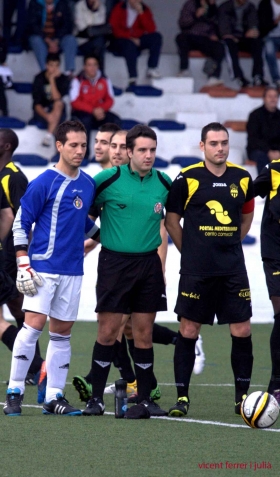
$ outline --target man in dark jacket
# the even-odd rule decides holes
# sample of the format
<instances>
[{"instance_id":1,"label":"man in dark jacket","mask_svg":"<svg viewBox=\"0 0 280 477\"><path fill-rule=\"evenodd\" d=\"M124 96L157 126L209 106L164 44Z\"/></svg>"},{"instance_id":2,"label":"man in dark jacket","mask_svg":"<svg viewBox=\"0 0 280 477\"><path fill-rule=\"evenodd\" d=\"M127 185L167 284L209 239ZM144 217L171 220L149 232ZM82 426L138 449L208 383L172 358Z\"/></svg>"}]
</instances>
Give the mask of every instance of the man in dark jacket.
<instances>
[{"instance_id":1,"label":"man in dark jacket","mask_svg":"<svg viewBox=\"0 0 280 477\"><path fill-rule=\"evenodd\" d=\"M212 59L212 69L207 72L208 80L208 85L215 85L223 82L219 80L221 72L221 63L224 57L224 49L223 44L219 41L217 25L218 20L217 9L215 4L215 0L187 0L180 13L179 21L179 25L181 32L176 38L180 60L180 72L178 76L189 76L189 61L188 57L190 49L198 50L208 56Z\"/></svg>"},{"instance_id":2,"label":"man in dark jacket","mask_svg":"<svg viewBox=\"0 0 280 477\"><path fill-rule=\"evenodd\" d=\"M265 54L267 62L272 79L273 82L279 89L280 85L280 76L277 64L277 58L276 54L280 49L280 0L261 0L258 10L260 35L264 40L264 46Z\"/></svg>"},{"instance_id":3,"label":"man in dark jacket","mask_svg":"<svg viewBox=\"0 0 280 477\"><path fill-rule=\"evenodd\" d=\"M68 94L70 84L69 79L70 78L60 72L60 59L58 54L48 53L46 64L46 69L35 77L32 89L33 101L34 119L41 122L47 129L47 133L41 145L48 147L52 145L52 134L59 123L65 120L65 104L62 98Z\"/></svg>"},{"instance_id":4,"label":"man in dark jacket","mask_svg":"<svg viewBox=\"0 0 280 477\"><path fill-rule=\"evenodd\" d=\"M245 51L251 53L253 60L253 68L252 73L254 86L262 86L266 84L263 79L262 41L259 35L258 24L258 17L256 8L249 0L229 0L219 6L219 28L221 37L227 45L231 59L234 78L237 79L241 87L248 86L249 82L245 77L239 63L238 56L238 51Z\"/></svg>"},{"instance_id":5,"label":"man in dark jacket","mask_svg":"<svg viewBox=\"0 0 280 477\"><path fill-rule=\"evenodd\" d=\"M265 165L274 160L280 159L280 111L277 107L279 96L277 89L272 86L268 86L264 92L264 104L250 113L247 125L248 140L247 143L247 151L249 159L257 163L258 172L259 174Z\"/></svg>"},{"instance_id":6,"label":"man in dark jacket","mask_svg":"<svg viewBox=\"0 0 280 477\"><path fill-rule=\"evenodd\" d=\"M30 46L34 52L41 70L45 70L46 58L48 53L57 53L62 49L65 56L65 72L70 73L75 70L75 59L77 47L76 40L72 33L74 27L71 10L69 4L64 0L30 0L28 11L28 24L29 42Z\"/></svg>"}]
</instances>

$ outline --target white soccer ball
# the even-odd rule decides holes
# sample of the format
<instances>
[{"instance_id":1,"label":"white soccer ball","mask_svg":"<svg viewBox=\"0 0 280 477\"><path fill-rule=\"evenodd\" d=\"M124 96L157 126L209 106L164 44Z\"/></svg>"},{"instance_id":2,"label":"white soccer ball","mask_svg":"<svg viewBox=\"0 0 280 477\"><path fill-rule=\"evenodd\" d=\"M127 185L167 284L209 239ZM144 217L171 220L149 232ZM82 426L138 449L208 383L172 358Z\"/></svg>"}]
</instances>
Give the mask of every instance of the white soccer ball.
<instances>
[{"instance_id":1,"label":"white soccer ball","mask_svg":"<svg viewBox=\"0 0 280 477\"><path fill-rule=\"evenodd\" d=\"M245 422L249 427L256 428L262 428L262 429L271 427L276 421L278 417L279 413L279 406L277 401L272 395L267 392L259 391L252 393L246 397L243 401L241 405L241 414Z\"/></svg>"}]
</instances>

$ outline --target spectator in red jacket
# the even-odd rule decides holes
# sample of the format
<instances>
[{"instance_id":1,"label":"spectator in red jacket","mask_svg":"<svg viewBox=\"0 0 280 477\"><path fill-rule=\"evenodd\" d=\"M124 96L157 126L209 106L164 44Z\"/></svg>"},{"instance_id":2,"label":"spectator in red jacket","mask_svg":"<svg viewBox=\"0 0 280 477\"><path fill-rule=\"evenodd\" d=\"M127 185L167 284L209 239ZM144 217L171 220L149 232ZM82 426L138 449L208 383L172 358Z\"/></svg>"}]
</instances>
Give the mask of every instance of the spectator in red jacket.
<instances>
[{"instance_id":1,"label":"spectator in red jacket","mask_svg":"<svg viewBox=\"0 0 280 477\"><path fill-rule=\"evenodd\" d=\"M150 8L139 0L127 0L116 4L112 11L109 21L111 25L113 34L113 38L111 42L110 48L113 53L119 56L123 56L126 61L129 74L129 87L135 85L137 78L137 67L136 69L137 58L143 49L149 49L149 54L147 76L151 78L160 78L160 74L158 70L158 65L162 42L162 37L160 33L156 31L156 26Z\"/></svg>"},{"instance_id":2,"label":"spectator in red jacket","mask_svg":"<svg viewBox=\"0 0 280 477\"><path fill-rule=\"evenodd\" d=\"M108 122L116 124L120 126L121 122L120 118L109 110L113 106L114 98L113 88L110 80L103 76L99 68L99 63L98 58L93 55L89 55L84 58L84 70L75 78L71 81L70 98L72 109L72 118L80 120L84 125L87 131L88 138L90 138L90 133L92 129L97 129L103 124ZM86 157L89 157L89 145L87 148Z\"/></svg>"}]
</instances>

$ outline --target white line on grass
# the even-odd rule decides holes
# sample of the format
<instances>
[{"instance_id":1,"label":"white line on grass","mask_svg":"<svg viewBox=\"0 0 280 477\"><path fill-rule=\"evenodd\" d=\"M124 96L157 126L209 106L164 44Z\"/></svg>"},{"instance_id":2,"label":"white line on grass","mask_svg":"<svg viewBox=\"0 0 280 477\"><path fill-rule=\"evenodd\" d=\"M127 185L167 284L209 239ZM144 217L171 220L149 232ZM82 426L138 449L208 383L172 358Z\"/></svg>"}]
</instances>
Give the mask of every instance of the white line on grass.
<instances>
[{"instance_id":1,"label":"white line on grass","mask_svg":"<svg viewBox=\"0 0 280 477\"><path fill-rule=\"evenodd\" d=\"M198 384L192 383L191 386L208 387L233 387L234 385L235 384L227 383L223 383L225 384L220 383L206 384ZM173 383L158 383L158 385L163 386L174 386L175 388L175 384ZM265 385L261 384L251 384L250 387L258 387L256 388L262 387L266 387ZM7 384L7 381L0 381L1 384ZM67 385L72 385L72 382L66 382ZM114 384L112 383L108 383L108 385L110 384Z\"/></svg>"},{"instance_id":2,"label":"white line on grass","mask_svg":"<svg viewBox=\"0 0 280 477\"><path fill-rule=\"evenodd\" d=\"M233 424L216 421L197 420L193 419L185 418L176 418L165 416L158 417L154 416L150 418L154 419L170 421L184 422L184 423L188 424L192 423L206 425L211 425L223 427L234 428L241 428L248 429L250 428L246 425L238 424ZM36 405L22 404L22 407L31 408L42 409L42 406ZM273 429L269 428L267 429L261 429L264 431L280 433L280 429ZM114 412L107 412L106 410L105 415L110 415L114 416ZM4 406L4 403L0 401L0 405Z\"/></svg>"},{"instance_id":3,"label":"white line on grass","mask_svg":"<svg viewBox=\"0 0 280 477\"><path fill-rule=\"evenodd\" d=\"M224 383L226 384L218 383L214 384L216 383L211 384L207 383L203 384L192 383L191 386L206 387L234 387L235 385L231 383ZM175 384L173 383L158 383L158 385L163 386L174 386L175 388ZM265 385L261 384L250 384L250 387L266 387Z\"/></svg>"}]
</instances>

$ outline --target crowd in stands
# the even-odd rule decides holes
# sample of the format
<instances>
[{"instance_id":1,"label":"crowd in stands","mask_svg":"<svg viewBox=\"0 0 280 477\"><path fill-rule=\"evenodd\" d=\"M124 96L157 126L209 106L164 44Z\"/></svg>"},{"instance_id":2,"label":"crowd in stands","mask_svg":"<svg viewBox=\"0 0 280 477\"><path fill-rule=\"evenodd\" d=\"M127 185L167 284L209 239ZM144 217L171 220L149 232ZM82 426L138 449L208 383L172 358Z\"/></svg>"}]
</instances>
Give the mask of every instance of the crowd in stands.
<instances>
[{"instance_id":1,"label":"crowd in stands","mask_svg":"<svg viewBox=\"0 0 280 477\"><path fill-rule=\"evenodd\" d=\"M4 0L3 33L0 37L0 114L9 115L4 88L11 85L11 73L6 66L7 50L17 47L33 51L40 71L33 82L33 102L34 118L47 126L47 133L42 144L49 147L55 126L65 117L65 96L70 95L72 117L79 118L84 124L88 132L109 121L119 124L121 119L110 111L114 102L111 81L105 77L104 58L106 50L125 58L128 74L128 91L133 91L137 81L137 59L143 50L148 50L147 78L160 78L159 63L163 38L157 27L151 8L140 0L32 0L28 1ZM221 85L221 64L226 59L239 88L249 86L265 86L263 58L264 53L269 69L272 84L280 88L280 77L277 65L277 52L280 48L280 0L262 0L257 8L250 0L226 0L217 6L214 0L187 0L182 6L178 20L180 32L175 38L179 57L179 77L191 76L189 65L189 51L198 50L207 56L203 70L208 79L206 85L211 87ZM238 55L239 51L249 52L253 58L252 78L246 78L241 68ZM84 69L76 72L76 54L84 55ZM64 54L64 73L60 71L60 53ZM16 26L11 22L17 8L19 20Z\"/></svg>"}]
</instances>

